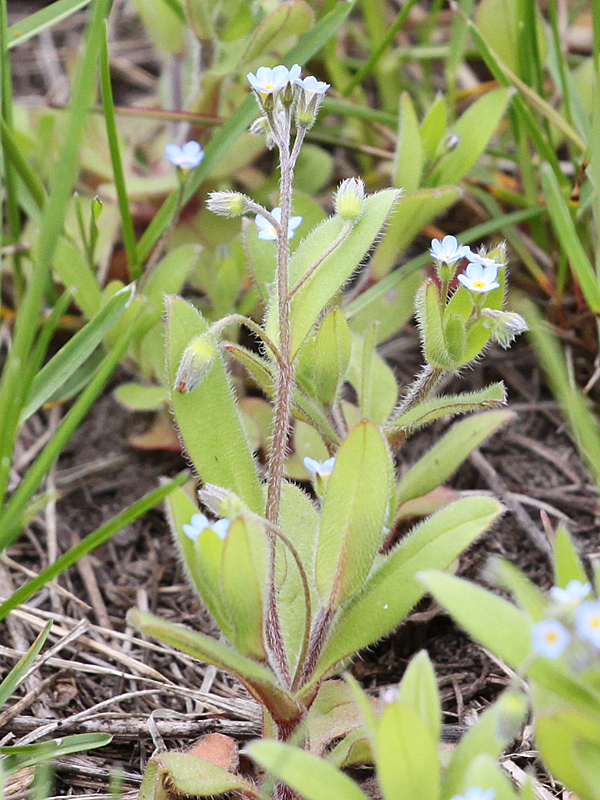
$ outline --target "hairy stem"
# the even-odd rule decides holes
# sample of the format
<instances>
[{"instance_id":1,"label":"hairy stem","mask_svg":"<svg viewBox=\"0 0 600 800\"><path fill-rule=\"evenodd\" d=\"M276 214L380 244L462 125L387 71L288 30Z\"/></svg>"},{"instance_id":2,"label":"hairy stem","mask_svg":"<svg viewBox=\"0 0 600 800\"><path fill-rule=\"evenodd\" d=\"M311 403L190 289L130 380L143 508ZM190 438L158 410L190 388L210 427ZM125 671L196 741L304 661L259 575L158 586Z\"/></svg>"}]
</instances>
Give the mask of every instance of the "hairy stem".
<instances>
[{"instance_id":1,"label":"hairy stem","mask_svg":"<svg viewBox=\"0 0 600 800\"><path fill-rule=\"evenodd\" d=\"M428 395L439 382L444 374L444 370L431 367L429 364L426 364L421 373L415 380L408 390L404 397L392 413L387 424L392 425L400 416L425 399Z\"/></svg>"}]
</instances>

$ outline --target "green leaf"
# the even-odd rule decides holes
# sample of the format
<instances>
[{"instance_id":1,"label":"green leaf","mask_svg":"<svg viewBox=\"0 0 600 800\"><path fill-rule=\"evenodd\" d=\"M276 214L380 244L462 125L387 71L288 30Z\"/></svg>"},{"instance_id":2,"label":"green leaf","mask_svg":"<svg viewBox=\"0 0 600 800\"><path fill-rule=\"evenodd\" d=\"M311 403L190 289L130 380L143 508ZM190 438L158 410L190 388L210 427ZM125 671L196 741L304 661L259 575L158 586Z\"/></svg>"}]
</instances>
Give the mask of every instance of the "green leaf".
<instances>
[{"instance_id":1,"label":"green leaf","mask_svg":"<svg viewBox=\"0 0 600 800\"><path fill-rule=\"evenodd\" d=\"M482 713L473 726L469 728L452 753L452 757L445 773L440 800L446 800L466 790L470 785L466 776L470 765L478 756L486 755L495 760L499 758L506 747L518 732L528 710L527 698L522 694L508 688L494 704Z\"/></svg>"},{"instance_id":2,"label":"green leaf","mask_svg":"<svg viewBox=\"0 0 600 800\"><path fill-rule=\"evenodd\" d=\"M412 499L424 496L448 479L473 450L500 427L516 417L513 411L505 410L493 410L471 416L454 424L442 438L404 474L397 486L397 502L398 506Z\"/></svg>"},{"instance_id":3,"label":"green leaf","mask_svg":"<svg viewBox=\"0 0 600 800\"><path fill-rule=\"evenodd\" d=\"M236 676L259 702L266 707L274 718L281 722L296 722L302 715L302 710L292 695L278 684L274 675L268 668L238 653L231 648L201 633L192 630L184 626L174 624L148 613L135 609L128 614L129 623L141 631L202 661L213 665Z\"/></svg>"},{"instance_id":4,"label":"green leaf","mask_svg":"<svg viewBox=\"0 0 600 800\"><path fill-rule=\"evenodd\" d=\"M548 603L546 596L533 582L529 580L521 570L513 564L504 559L494 558L488 566L488 571L497 583L511 593L516 601L532 618L536 622L540 621L546 616Z\"/></svg>"},{"instance_id":5,"label":"green leaf","mask_svg":"<svg viewBox=\"0 0 600 800\"><path fill-rule=\"evenodd\" d=\"M419 188L424 159L423 146L416 112L409 94L405 90L400 97L399 124L394 166L394 186L402 189L406 192L411 192Z\"/></svg>"},{"instance_id":6,"label":"green leaf","mask_svg":"<svg viewBox=\"0 0 600 800\"><path fill-rule=\"evenodd\" d=\"M563 588L572 580L578 580L582 583L587 583L587 576L581 560L574 543L568 531L564 525L560 524L556 530L555 535L553 559L554 573L554 581L555 585Z\"/></svg>"},{"instance_id":7,"label":"green leaf","mask_svg":"<svg viewBox=\"0 0 600 800\"><path fill-rule=\"evenodd\" d=\"M386 429L386 434L392 438L397 431L407 431L411 432L443 416L461 414L506 404L506 394L503 382L498 382L480 390L435 398L420 403L396 419L392 428Z\"/></svg>"},{"instance_id":8,"label":"green leaf","mask_svg":"<svg viewBox=\"0 0 600 800\"><path fill-rule=\"evenodd\" d=\"M55 271L66 288L73 289L73 297L86 316L90 318L94 316L100 308L102 295L95 275L84 256L71 240L63 236L58 239L53 265Z\"/></svg>"},{"instance_id":9,"label":"green leaf","mask_svg":"<svg viewBox=\"0 0 600 800\"><path fill-rule=\"evenodd\" d=\"M290 37L303 33L314 24L314 14L309 5L303 0L289 0L276 8L261 21L255 29L241 58L241 63L245 64L259 58L267 51L276 50L281 43Z\"/></svg>"},{"instance_id":10,"label":"green leaf","mask_svg":"<svg viewBox=\"0 0 600 800\"><path fill-rule=\"evenodd\" d=\"M426 114L421 124L420 133L425 157L430 161L434 159L441 143L445 135L447 127L447 113L446 102L442 94L438 95Z\"/></svg>"},{"instance_id":11,"label":"green leaf","mask_svg":"<svg viewBox=\"0 0 600 800\"><path fill-rule=\"evenodd\" d=\"M92 0L56 0L45 7L21 20L8 28L7 37L8 48L12 48L26 41L49 27L58 23L88 5Z\"/></svg>"},{"instance_id":12,"label":"green leaf","mask_svg":"<svg viewBox=\"0 0 600 800\"><path fill-rule=\"evenodd\" d=\"M233 629L232 642L241 653L257 660L264 660L266 656L263 640L263 593L266 582L266 566L267 558L265 533L255 522L240 516L232 522L223 545L221 568L221 583L223 595L229 611Z\"/></svg>"},{"instance_id":13,"label":"green leaf","mask_svg":"<svg viewBox=\"0 0 600 800\"><path fill-rule=\"evenodd\" d=\"M308 495L297 486L287 482L282 488L282 494L279 521L279 526L295 548L307 574L311 596L311 604L313 608L318 608L318 596L311 567L317 547L319 519L318 513ZM277 547L277 574L283 578L278 581L278 606L283 638L290 668L292 673L296 667L306 630L306 609L302 583L298 569L288 549L282 546Z\"/></svg>"},{"instance_id":14,"label":"green leaf","mask_svg":"<svg viewBox=\"0 0 600 800\"><path fill-rule=\"evenodd\" d=\"M100 733L86 733L67 736L47 742L39 742L29 745L0 747L0 753L3 757L2 764L5 776L13 774L19 771L46 761L70 754L105 746L113 740L111 735Z\"/></svg>"},{"instance_id":15,"label":"green leaf","mask_svg":"<svg viewBox=\"0 0 600 800\"><path fill-rule=\"evenodd\" d=\"M495 789L494 800L519 800L518 795L512 787L510 780L495 760L488 755L483 754L476 757L467 772L465 790L470 786L477 786L484 790Z\"/></svg>"},{"instance_id":16,"label":"green leaf","mask_svg":"<svg viewBox=\"0 0 600 800\"><path fill-rule=\"evenodd\" d=\"M198 756L188 753L166 752L154 756L148 764L139 793L140 800L158 800L172 793L178 796L207 797L233 792L240 792L241 796L254 798L258 795L256 787L234 774Z\"/></svg>"},{"instance_id":17,"label":"green leaf","mask_svg":"<svg viewBox=\"0 0 600 800\"><path fill-rule=\"evenodd\" d=\"M485 497L471 497L458 500L430 517L405 537L366 581L363 590L342 609L335 627L335 634L326 645L316 673L321 675L344 658L373 643L393 630L425 592L417 579L417 573L428 568L445 569L467 547L489 528L502 512L502 506L495 500Z\"/></svg>"},{"instance_id":18,"label":"green leaf","mask_svg":"<svg viewBox=\"0 0 600 800\"><path fill-rule=\"evenodd\" d=\"M263 491L249 446L227 372L220 357L216 357L203 380L194 390L184 395L173 389L177 372L184 350L195 337L206 333L208 326L204 319L188 302L176 297L168 297L167 302L167 357L171 400L178 427L186 449L198 473L205 482L216 484L234 492L256 513L261 513L264 505Z\"/></svg>"},{"instance_id":19,"label":"green leaf","mask_svg":"<svg viewBox=\"0 0 600 800\"><path fill-rule=\"evenodd\" d=\"M420 189L402 195L395 206L386 227L385 235L374 252L370 266L374 276L381 278L388 274L396 264L419 232L434 219L460 198L462 189L452 186L441 186L437 188Z\"/></svg>"},{"instance_id":20,"label":"green leaf","mask_svg":"<svg viewBox=\"0 0 600 800\"><path fill-rule=\"evenodd\" d=\"M291 306L292 348L292 357L296 356L299 349L322 313L323 309L354 273L381 230L397 198L397 190L388 189L369 196L365 202L363 215L350 234L319 266L294 295ZM294 285L310 268L341 232L343 221L337 217L332 217L319 225L299 246L290 261L290 286ZM267 332L272 338L277 339L277 305L272 303L267 323Z\"/></svg>"},{"instance_id":21,"label":"green leaf","mask_svg":"<svg viewBox=\"0 0 600 800\"><path fill-rule=\"evenodd\" d=\"M168 391L167 387L158 385L145 385L134 382L129 382L120 385L114 392L115 398L128 409L136 411L148 411L159 410L164 407L168 400Z\"/></svg>"},{"instance_id":22,"label":"green leaf","mask_svg":"<svg viewBox=\"0 0 600 800\"><path fill-rule=\"evenodd\" d=\"M188 578L195 587L210 612L227 638L232 639L232 625L229 612L220 587L221 565L223 542L212 530L204 531L194 543L183 531L183 524L189 524L192 516L200 510L183 489L176 489L166 499L167 519L174 539L181 553Z\"/></svg>"},{"instance_id":23,"label":"green leaf","mask_svg":"<svg viewBox=\"0 0 600 800\"><path fill-rule=\"evenodd\" d=\"M377 328L373 323L363 338L353 335L352 340L352 354L351 367L348 373L347 380L354 388L358 396L361 416L369 419L377 425L384 425L395 406L398 396L398 385L394 373L384 360L376 353L375 348Z\"/></svg>"},{"instance_id":24,"label":"green leaf","mask_svg":"<svg viewBox=\"0 0 600 800\"><path fill-rule=\"evenodd\" d=\"M448 351L446 344L443 321L443 312L440 294L437 284L432 279L428 279L421 287L416 296L416 315L422 342L423 349L426 361L434 369L450 370L455 369L455 362Z\"/></svg>"},{"instance_id":25,"label":"green leaf","mask_svg":"<svg viewBox=\"0 0 600 800\"><path fill-rule=\"evenodd\" d=\"M27 402L21 417L21 423L27 419L55 394L87 359L100 344L107 332L111 330L132 302L134 286L119 291L106 305L51 358L34 378L31 385Z\"/></svg>"},{"instance_id":26,"label":"green leaf","mask_svg":"<svg viewBox=\"0 0 600 800\"><path fill-rule=\"evenodd\" d=\"M541 180L549 215L554 229L564 252L568 258L572 269L579 282L586 301L591 310L596 313L600 312L600 287L597 276L584 248L568 208L557 179L549 164L543 163L541 169Z\"/></svg>"},{"instance_id":27,"label":"green leaf","mask_svg":"<svg viewBox=\"0 0 600 800\"><path fill-rule=\"evenodd\" d=\"M456 147L441 158L428 182L434 186L439 186L455 183L465 176L484 151L506 111L514 90L502 87L491 90L472 104L451 129L452 134L460 138Z\"/></svg>"},{"instance_id":28,"label":"green leaf","mask_svg":"<svg viewBox=\"0 0 600 800\"><path fill-rule=\"evenodd\" d=\"M326 405L333 403L339 388L346 374L350 362L351 348L351 338L347 323L340 309L333 309L322 319L315 341L314 362L314 376L317 398Z\"/></svg>"},{"instance_id":29,"label":"green leaf","mask_svg":"<svg viewBox=\"0 0 600 800\"><path fill-rule=\"evenodd\" d=\"M268 740L251 743L245 750L256 762L307 800L329 800L333 797L337 800L367 800L366 796L349 777L324 760L310 753L290 745Z\"/></svg>"},{"instance_id":30,"label":"green leaf","mask_svg":"<svg viewBox=\"0 0 600 800\"><path fill-rule=\"evenodd\" d=\"M593 716L565 709L555 709L537 715L535 719L535 741L544 761L558 780L564 783L583 800L600 800L600 788L596 774L590 782L579 759L581 745L588 743L596 749L600 748L600 723Z\"/></svg>"},{"instance_id":31,"label":"green leaf","mask_svg":"<svg viewBox=\"0 0 600 800\"><path fill-rule=\"evenodd\" d=\"M371 569L376 554L382 542L383 531L389 499L390 485L393 475L391 457L386 444L377 427L368 421L363 421L352 430L337 453L335 467L328 481L321 516L315 570L317 588L325 604L334 606L352 597L362 586Z\"/></svg>"},{"instance_id":32,"label":"green leaf","mask_svg":"<svg viewBox=\"0 0 600 800\"><path fill-rule=\"evenodd\" d=\"M413 316L415 303L415 295L422 281L422 274L416 271L404 276L397 286L392 288L382 296L367 296L367 292L362 294L343 309L352 331L360 335L364 335L375 319L379 323L375 332L375 339L377 345L393 336Z\"/></svg>"},{"instance_id":33,"label":"green leaf","mask_svg":"<svg viewBox=\"0 0 600 800\"><path fill-rule=\"evenodd\" d=\"M6 600L0 606L0 621L4 619L10 611L24 603L47 583L81 558L109 539L113 535L138 518L163 500L169 493L189 479L189 474L185 471L168 481L159 488L147 494L85 537L76 545L64 553L52 564L40 572L37 576L21 586Z\"/></svg>"},{"instance_id":34,"label":"green leaf","mask_svg":"<svg viewBox=\"0 0 600 800\"><path fill-rule=\"evenodd\" d=\"M399 700L417 713L427 728L434 742L439 740L441 729L441 705L436 676L430 659L426 651L422 650L415 656L411 660L406 671L403 676L399 689Z\"/></svg>"},{"instance_id":35,"label":"green leaf","mask_svg":"<svg viewBox=\"0 0 600 800\"><path fill-rule=\"evenodd\" d=\"M0 710L18 687L42 648L47 638L53 623L49 621L38 635L28 651L17 663L3 679L0 683Z\"/></svg>"},{"instance_id":36,"label":"green leaf","mask_svg":"<svg viewBox=\"0 0 600 800\"><path fill-rule=\"evenodd\" d=\"M511 603L473 583L441 572L427 570L420 574L419 579L426 588L468 633L481 644L493 652L514 669L519 669L531 653L531 621L528 615L518 609Z\"/></svg>"},{"instance_id":37,"label":"green leaf","mask_svg":"<svg viewBox=\"0 0 600 800\"><path fill-rule=\"evenodd\" d=\"M440 784L440 771L436 740L423 720L415 710L402 702L396 701L387 706L380 717L377 734L376 751L376 764L378 779L386 800L438 800Z\"/></svg>"}]
</instances>

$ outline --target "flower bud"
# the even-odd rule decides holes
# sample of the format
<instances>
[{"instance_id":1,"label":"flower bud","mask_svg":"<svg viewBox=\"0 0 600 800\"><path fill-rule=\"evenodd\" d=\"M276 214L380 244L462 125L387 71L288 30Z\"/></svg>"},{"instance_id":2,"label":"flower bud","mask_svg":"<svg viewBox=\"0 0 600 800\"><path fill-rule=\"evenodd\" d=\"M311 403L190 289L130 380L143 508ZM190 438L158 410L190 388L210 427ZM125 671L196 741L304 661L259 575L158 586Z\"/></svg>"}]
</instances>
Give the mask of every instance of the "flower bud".
<instances>
[{"instance_id":1,"label":"flower bud","mask_svg":"<svg viewBox=\"0 0 600 800\"><path fill-rule=\"evenodd\" d=\"M209 210L217 214L228 217L235 217L244 215L248 209L248 199L244 194L237 192L213 192L209 194L207 205Z\"/></svg>"},{"instance_id":2,"label":"flower bud","mask_svg":"<svg viewBox=\"0 0 600 800\"><path fill-rule=\"evenodd\" d=\"M204 378L217 352L216 342L209 336L205 334L195 338L187 347L184 352L178 369L175 381L175 389L182 394L186 394L193 390Z\"/></svg>"},{"instance_id":3,"label":"flower bud","mask_svg":"<svg viewBox=\"0 0 600 800\"><path fill-rule=\"evenodd\" d=\"M296 109L296 127L308 130L313 126L317 118L319 110L323 100L323 95L316 92L302 92L299 97Z\"/></svg>"},{"instance_id":4,"label":"flower bud","mask_svg":"<svg viewBox=\"0 0 600 800\"><path fill-rule=\"evenodd\" d=\"M335 196L335 209L336 213L342 220L350 222L357 222L363 213L364 205L365 187L363 181L358 178L352 178L343 181L340 186Z\"/></svg>"},{"instance_id":5,"label":"flower bud","mask_svg":"<svg viewBox=\"0 0 600 800\"><path fill-rule=\"evenodd\" d=\"M246 511L247 509L242 500L234 493L221 487L211 484L205 484L198 494L200 501L204 505L217 516L233 519Z\"/></svg>"},{"instance_id":6,"label":"flower bud","mask_svg":"<svg viewBox=\"0 0 600 800\"><path fill-rule=\"evenodd\" d=\"M484 324L490 331L492 339L504 348L508 348L516 336L528 330L527 323L521 315L513 312L505 312L487 308L483 308L481 314L484 319Z\"/></svg>"},{"instance_id":7,"label":"flower bud","mask_svg":"<svg viewBox=\"0 0 600 800\"><path fill-rule=\"evenodd\" d=\"M260 136L264 135L267 148L272 149L276 144L268 118L263 115L254 120L249 129L250 134Z\"/></svg>"}]
</instances>

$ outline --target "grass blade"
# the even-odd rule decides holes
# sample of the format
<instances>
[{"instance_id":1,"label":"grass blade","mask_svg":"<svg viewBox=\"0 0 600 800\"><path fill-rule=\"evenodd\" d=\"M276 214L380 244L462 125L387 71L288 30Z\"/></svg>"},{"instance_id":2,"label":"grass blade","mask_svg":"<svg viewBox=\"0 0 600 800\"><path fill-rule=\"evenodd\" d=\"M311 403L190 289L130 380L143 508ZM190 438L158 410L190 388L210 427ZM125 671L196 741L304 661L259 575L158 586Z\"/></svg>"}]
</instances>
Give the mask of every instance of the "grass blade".
<instances>
[{"instance_id":1,"label":"grass blade","mask_svg":"<svg viewBox=\"0 0 600 800\"><path fill-rule=\"evenodd\" d=\"M22 586L0 605L0 621L4 619L12 610L29 599L45 585L84 556L90 553L116 533L154 507L159 503L172 491L186 482L190 477L188 471L183 471L174 478L166 482L157 489L147 494L120 513L89 534L76 545L67 551L54 562L36 576Z\"/></svg>"},{"instance_id":2,"label":"grass blade","mask_svg":"<svg viewBox=\"0 0 600 800\"><path fill-rule=\"evenodd\" d=\"M107 305L96 314L93 319L72 337L44 367L35 377L32 383L28 401L21 418L21 424L44 404L56 392L60 389L93 352L126 311L130 304L133 296L133 287L129 287L116 294Z\"/></svg>"},{"instance_id":3,"label":"grass blade","mask_svg":"<svg viewBox=\"0 0 600 800\"><path fill-rule=\"evenodd\" d=\"M92 0L57 0L57 1L27 17L8 29L8 47L12 48L23 43L47 28L59 22L89 4Z\"/></svg>"},{"instance_id":4,"label":"grass blade","mask_svg":"<svg viewBox=\"0 0 600 800\"><path fill-rule=\"evenodd\" d=\"M102 99L106 128L121 219L123 242L127 257L130 280L137 280L141 275L141 271L137 256L137 247L134 226L130 211L120 150L111 82L106 25L105 21L105 32L100 59Z\"/></svg>"},{"instance_id":5,"label":"grass blade","mask_svg":"<svg viewBox=\"0 0 600 800\"><path fill-rule=\"evenodd\" d=\"M12 695L21 682L46 641L47 637L52 626L52 621L50 621L44 627L37 637L28 651L18 662L5 677L0 684L0 709Z\"/></svg>"},{"instance_id":6,"label":"grass blade","mask_svg":"<svg viewBox=\"0 0 600 800\"><path fill-rule=\"evenodd\" d=\"M94 98L97 61L103 35L103 21L109 10L110 0L95 0L84 51L78 63L72 94L72 100L59 160L51 184L50 194L44 209L40 227L39 246L33 275L28 284L16 318L12 346L5 365L0 393L0 417L3 423L0 429L0 508L4 502L18 420L29 387L22 377L23 366L27 362L36 330L58 240L63 228L64 217L79 167L78 154L88 109Z\"/></svg>"},{"instance_id":7,"label":"grass blade","mask_svg":"<svg viewBox=\"0 0 600 800\"><path fill-rule=\"evenodd\" d=\"M549 164L544 163L541 168L541 179L548 210L553 227L563 249L579 282L586 301L591 310L600 314L600 288L596 274L579 237L557 179Z\"/></svg>"},{"instance_id":8,"label":"grass blade","mask_svg":"<svg viewBox=\"0 0 600 800\"><path fill-rule=\"evenodd\" d=\"M23 515L27 505L49 469L56 460L93 403L98 397L116 366L124 355L137 330L137 324L132 324L128 332L102 362L96 374L65 416L54 435L38 456L8 502L0 520L0 552L11 544L20 532L23 522Z\"/></svg>"}]
</instances>

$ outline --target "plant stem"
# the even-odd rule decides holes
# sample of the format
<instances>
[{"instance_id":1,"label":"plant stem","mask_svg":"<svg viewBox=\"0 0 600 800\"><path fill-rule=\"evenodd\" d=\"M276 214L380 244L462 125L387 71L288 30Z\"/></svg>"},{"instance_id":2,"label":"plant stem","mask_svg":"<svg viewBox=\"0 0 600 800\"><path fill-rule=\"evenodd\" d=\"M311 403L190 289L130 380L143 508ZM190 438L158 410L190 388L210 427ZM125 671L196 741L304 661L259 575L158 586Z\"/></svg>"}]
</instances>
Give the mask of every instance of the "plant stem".
<instances>
[{"instance_id":1,"label":"plant stem","mask_svg":"<svg viewBox=\"0 0 600 800\"><path fill-rule=\"evenodd\" d=\"M292 392L294 381L294 367L291 357L290 303L288 295L289 285L288 269L290 256L288 234L292 197L292 183L294 163L290 149L291 110L288 106L283 119L283 130L280 137L280 196L281 218L277 241L277 279L279 326L279 360L277 366L273 428L273 435L269 456L266 520L275 526L278 521L285 459L290 425ZM269 584L267 604L266 633L267 646L275 662L275 667L281 678L290 686L291 678L278 615L275 582L276 539L274 534L269 532Z\"/></svg>"},{"instance_id":2,"label":"plant stem","mask_svg":"<svg viewBox=\"0 0 600 800\"><path fill-rule=\"evenodd\" d=\"M423 369L421 373L415 380L402 400L393 412L387 424L392 425L399 417L424 399L432 390L440 380L445 370L433 368L428 363Z\"/></svg>"}]
</instances>

